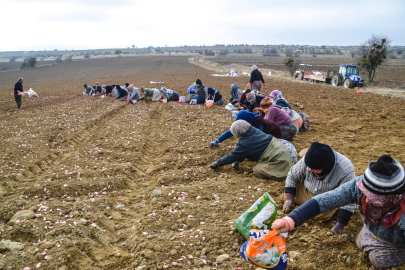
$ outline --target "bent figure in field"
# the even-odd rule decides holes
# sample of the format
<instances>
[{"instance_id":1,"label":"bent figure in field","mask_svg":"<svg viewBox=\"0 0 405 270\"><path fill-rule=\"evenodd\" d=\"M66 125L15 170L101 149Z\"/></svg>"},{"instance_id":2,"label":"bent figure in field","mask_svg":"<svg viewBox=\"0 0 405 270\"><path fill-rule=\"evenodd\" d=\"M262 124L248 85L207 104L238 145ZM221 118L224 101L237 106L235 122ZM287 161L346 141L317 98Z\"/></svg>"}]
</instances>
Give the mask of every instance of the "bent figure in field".
<instances>
[{"instance_id":1,"label":"bent figure in field","mask_svg":"<svg viewBox=\"0 0 405 270\"><path fill-rule=\"evenodd\" d=\"M338 153L325 144L314 142L309 149L305 156L295 165L291 168L286 180L285 189L285 193L282 199L285 201L283 207L284 212L287 213L294 209L295 204L301 205L315 196L335 189L347 182L351 181L355 176L355 170L350 160L346 157ZM326 221L331 219L338 210L337 222L332 230L338 234L344 234L344 228L348 223L356 208L356 204L350 204L315 217L316 221Z\"/></svg>"},{"instance_id":2,"label":"bent figure in field","mask_svg":"<svg viewBox=\"0 0 405 270\"><path fill-rule=\"evenodd\" d=\"M143 98L145 101L145 102L147 101L147 97L151 97L152 99L152 101L159 101L160 95L160 91L158 89L154 88L150 89L146 88L143 86L142 85L139 89L140 92L144 94Z\"/></svg>"},{"instance_id":3,"label":"bent figure in field","mask_svg":"<svg viewBox=\"0 0 405 270\"><path fill-rule=\"evenodd\" d=\"M293 122L290 116L287 112L283 111L280 106L272 104L272 100L270 98L266 98L264 99L263 99L260 105L260 109L265 115L265 119L267 119L271 120L275 122L279 125L283 132L283 137L285 140L292 141L295 136L297 132L297 128Z\"/></svg>"},{"instance_id":4,"label":"bent figure in field","mask_svg":"<svg viewBox=\"0 0 405 270\"><path fill-rule=\"evenodd\" d=\"M162 87L160 91L161 91L161 95L160 100L163 101L163 99L167 99L168 103L170 101L179 101L179 95L176 91L168 89L167 89L164 87Z\"/></svg>"},{"instance_id":5,"label":"bent figure in field","mask_svg":"<svg viewBox=\"0 0 405 270\"><path fill-rule=\"evenodd\" d=\"M251 91L250 89L246 89L242 94L239 101L240 109L245 110L247 110L249 107L249 103L246 97L246 95L250 93Z\"/></svg>"},{"instance_id":6,"label":"bent figure in field","mask_svg":"<svg viewBox=\"0 0 405 270\"><path fill-rule=\"evenodd\" d=\"M196 93L192 100L196 100L196 104L205 104L205 101L208 97L208 90L206 86L202 83L200 79L197 79L196 82Z\"/></svg>"},{"instance_id":7,"label":"bent figure in field","mask_svg":"<svg viewBox=\"0 0 405 270\"><path fill-rule=\"evenodd\" d=\"M128 94L128 93L125 87L123 87L119 85L115 84L116 85L112 85L114 86L114 90L116 98L121 101L126 101Z\"/></svg>"},{"instance_id":8,"label":"bent figure in field","mask_svg":"<svg viewBox=\"0 0 405 270\"><path fill-rule=\"evenodd\" d=\"M96 96L99 96L105 94L105 92L104 92L102 87L100 86L98 82L96 82L96 85L92 88L95 90L93 90Z\"/></svg>"},{"instance_id":9,"label":"bent figure in field","mask_svg":"<svg viewBox=\"0 0 405 270\"><path fill-rule=\"evenodd\" d=\"M284 180L292 165L293 159L287 147L279 140L270 135L264 133L247 122L243 120L239 120L234 122L230 128L230 132L238 139L235 149L230 153L210 165L213 170L228 164L232 164L233 168L238 169L238 164L245 159L252 161L257 161L253 169L254 174L258 177L269 179Z\"/></svg>"},{"instance_id":10,"label":"bent figure in field","mask_svg":"<svg viewBox=\"0 0 405 270\"><path fill-rule=\"evenodd\" d=\"M104 85L102 86L104 93L105 91L106 96L110 96L112 95L112 91L113 87L110 85Z\"/></svg>"},{"instance_id":11,"label":"bent figure in field","mask_svg":"<svg viewBox=\"0 0 405 270\"><path fill-rule=\"evenodd\" d=\"M271 135L279 139L283 139L282 131L278 124L271 120L266 120L261 116L257 114L250 112L246 110L241 110L237 115L235 121L242 120L246 121L254 127L262 131L266 134ZM234 136L229 129L214 141L212 141L209 145L212 147L216 146L220 143Z\"/></svg>"},{"instance_id":12,"label":"bent figure in field","mask_svg":"<svg viewBox=\"0 0 405 270\"><path fill-rule=\"evenodd\" d=\"M224 100L222 96L217 89L212 88L208 88L207 93L208 91L208 100L212 100L214 101L213 105L222 105L224 104Z\"/></svg>"},{"instance_id":13,"label":"bent figure in field","mask_svg":"<svg viewBox=\"0 0 405 270\"><path fill-rule=\"evenodd\" d=\"M188 95L186 101L188 103L193 99L196 94L197 83L196 85L196 83L192 83L194 84L190 86L187 91Z\"/></svg>"},{"instance_id":14,"label":"bent figure in field","mask_svg":"<svg viewBox=\"0 0 405 270\"><path fill-rule=\"evenodd\" d=\"M355 243L360 250L368 253L369 261L376 267L383 269L387 269L400 266L405 264L405 187L404 170L401 164L391 157L387 155L383 155L376 161L370 162L364 174L353 179L333 190L317 195L290 213L289 216L274 221L271 228L282 233L293 230L296 227L302 225L305 221L343 206L353 204L357 204L361 216L364 223L363 227L355 239Z\"/></svg>"},{"instance_id":15,"label":"bent figure in field","mask_svg":"<svg viewBox=\"0 0 405 270\"><path fill-rule=\"evenodd\" d=\"M24 94L23 85L23 79L21 76L16 83L14 89L14 96L17 106L18 109L22 108L21 104L22 100L21 96Z\"/></svg>"},{"instance_id":16,"label":"bent figure in field","mask_svg":"<svg viewBox=\"0 0 405 270\"><path fill-rule=\"evenodd\" d=\"M129 92L127 100L129 102L133 102L134 100L138 101L142 100L141 99L140 93L137 88L135 88L133 84L130 84L127 88Z\"/></svg>"},{"instance_id":17,"label":"bent figure in field","mask_svg":"<svg viewBox=\"0 0 405 270\"><path fill-rule=\"evenodd\" d=\"M281 91L277 90L273 90L269 96L272 98L273 102L272 100L273 105L277 105L281 107L289 107L287 108L292 109L288 102L283 98L282 93Z\"/></svg>"},{"instance_id":18,"label":"bent figure in field","mask_svg":"<svg viewBox=\"0 0 405 270\"><path fill-rule=\"evenodd\" d=\"M246 98L248 102L248 110L252 112L256 110L259 106L260 108L261 101L267 96L259 94L255 94L254 92L249 92L246 96Z\"/></svg>"},{"instance_id":19,"label":"bent figure in field","mask_svg":"<svg viewBox=\"0 0 405 270\"><path fill-rule=\"evenodd\" d=\"M255 65L254 64L251 68L252 70L249 83L248 84L248 85L253 92L260 92L261 88L261 83L263 83L263 86L266 87L266 85L261 72L259 71L257 66Z\"/></svg>"},{"instance_id":20,"label":"bent figure in field","mask_svg":"<svg viewBox=\"0 0 405 270\"><path fill-rule=\"evenodd\" d=\"M239 87L236 82L235 83L231 85L231 90L230 92L231 96L229 102L236 107L239 107L239 102L242 96L242 92L239 88Z\"/></svg>"},{"instance_id":21,"label":"bent figure in field","mask_svg":"<svg viewBox=\"0 0 405 270\"><path fill-rule=\"evenodd\" d=\"M93 88L90 86L88 86L85 82L84 86L85 90L85 95L87 96L92 95Z\"/></svg>"}]
</instances>

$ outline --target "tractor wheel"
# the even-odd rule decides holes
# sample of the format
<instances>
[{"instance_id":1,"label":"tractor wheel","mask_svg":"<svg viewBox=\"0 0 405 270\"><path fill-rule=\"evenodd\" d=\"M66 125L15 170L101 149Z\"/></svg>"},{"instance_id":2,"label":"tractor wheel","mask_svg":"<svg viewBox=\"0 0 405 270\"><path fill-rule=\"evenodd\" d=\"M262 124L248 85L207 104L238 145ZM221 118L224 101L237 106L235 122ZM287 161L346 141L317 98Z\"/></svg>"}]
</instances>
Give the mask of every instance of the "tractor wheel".
<instances>
[{"instance_id":1,"label":"tractor wheel","mask_svg":"<svg viewBox=\"0 0 405 270\"><path fill-rule=\"evenodd\" d=\"M341 77L338 75L334 75L331 81L331 84L334 86L339 86L341 83Z\"/></svg>"},{"instance_id":2,"label":"tractor wheel","mask_svg":"<svg viewBox=\"0 0 405 270\"><path fill-rule=\"evenodd\" d=\"M300 72L298 75L298 79L301 80L303 80L304 76L304 73Z\"/></svg>"},{"instance_id":3,"label":"tractor wheel","mask_svg":"<svg viewBox=\"0 0 405 270\"><path fill-rule=\"evenodd\" d=\"M353 88L353 83L351 79L349 78L345 79L345 80L343 84L343 87L347 89L349 89Z\"/></svg>"}]
</instances>

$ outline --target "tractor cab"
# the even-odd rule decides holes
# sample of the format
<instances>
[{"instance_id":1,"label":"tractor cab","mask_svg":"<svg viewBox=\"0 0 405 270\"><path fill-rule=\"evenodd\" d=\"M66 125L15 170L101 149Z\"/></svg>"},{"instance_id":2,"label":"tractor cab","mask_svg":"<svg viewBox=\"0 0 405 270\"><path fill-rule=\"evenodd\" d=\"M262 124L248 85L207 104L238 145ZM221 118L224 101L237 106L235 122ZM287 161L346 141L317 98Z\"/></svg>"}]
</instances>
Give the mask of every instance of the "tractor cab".
<instances>
[{"instance_id":1,"label":"tractor cab","mask_svg":"<svg viewBox=\"0 0 405 270\"><path fill-rule=\"evenodd\" d=\"M341 74L342 78L342 81L344 81L348 78L352 80L353 81L361 81L361 77L359 76L358 75L358 67L355 65L340 65L339 74Z\"/></svg>"},{"instance_id":2,"label":"tractor cab","mask_svg":"<svg viewBox=\"0 0 405 270\"><path fill-rule=\"evenodd\" d=\"M310 79L309 78L311 74L311 70L312 65L304 64L302 64L298 65L300 66L298 70L296 72L294 77L292 78L296 78L296 77L300 80L306 79Z\"/></svg>"}]
</instances>

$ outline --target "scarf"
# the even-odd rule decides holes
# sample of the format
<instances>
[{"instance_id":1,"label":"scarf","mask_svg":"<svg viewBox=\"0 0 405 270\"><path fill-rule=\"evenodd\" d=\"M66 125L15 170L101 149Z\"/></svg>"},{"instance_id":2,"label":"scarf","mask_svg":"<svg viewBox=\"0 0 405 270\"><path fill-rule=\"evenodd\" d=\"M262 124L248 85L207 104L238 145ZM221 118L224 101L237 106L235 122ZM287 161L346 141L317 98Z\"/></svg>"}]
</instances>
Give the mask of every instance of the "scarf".
<instances>
[{"instance_id":1,"label":"scarf","mask_svg":"<svg viewBox=\"0 0 405 270\"><path fill-rule=\"evenodd\" d=\"M270 95L270 97L273 97L273 103L275 106L280 99L283 100L285 99L282 96L282 92L278 90L273 90Z\"/></svg>"},{"instance_id":2,"label":"scarf","mask_svg":"<svg viewBox=\"0 0 405 270\"><path fill-rule=\"evenodd\" d=\"M243 120L251 124L256 117L260 117L259 115L251 112L247 110L243 110L239 112L238 113L236 117L235 121L239 120Z\"/></svg>"},{"instance_id":3,"label":"scarf","mask_svg":"<svg viewBox=\"0 0 405 270\"><path fill-rule=\"evenodd\" d=\"M395 225L400 219L405 212L405 194L395 195L378 195L371 192L366 189L363 184L363 180L356 183L357 187L362 191L364 195L361 200L365 219L370 223L375 224L381 223L384 227L391 227ZM371 203L366 203L367 198Z\"/></svg>"},{"instance_id":4,"label":"scarf","mask_svg":"<svg viewBox=\"0 0 405 270\"><path fill-rule=\"evenodd\" d=\"M167 89L164 87L162 87L160 91L162 92L163 96L167 97L167 99L171 98L174 93L174 91L172 90Z\"/></svg>"},{"instance_id":5,"label":"scarf","mask_svg":"<svg viewBox=\"0 0 405 270\"><path fill-rule=\"evenodd\" d=\"M250 129L251 125L251 124L243 120L238 120L233 123L230 128L230 132L238 139L243 135Z\"/></svg>"},{"instance_id":6,"label":"scarf","mask_svg":"<svg viewBox=\"0 0 405 270\"><path fill-rule=\"evenodd\" d=\"M231 84L231 92L230 90L231 96L236 96L238 92L239 88L237 84L235 82L232 86Z\"/></svg>"},{"instance_id":7,"label":"scarf","mask_svg":"<svg viewBox=\"0 0 405 270\"><path fill-rule=\"evenodd\" d=\"M21 76L18 80L18 81L22 86L23 82L23 78Z\"/></svg>"}]
</instances>

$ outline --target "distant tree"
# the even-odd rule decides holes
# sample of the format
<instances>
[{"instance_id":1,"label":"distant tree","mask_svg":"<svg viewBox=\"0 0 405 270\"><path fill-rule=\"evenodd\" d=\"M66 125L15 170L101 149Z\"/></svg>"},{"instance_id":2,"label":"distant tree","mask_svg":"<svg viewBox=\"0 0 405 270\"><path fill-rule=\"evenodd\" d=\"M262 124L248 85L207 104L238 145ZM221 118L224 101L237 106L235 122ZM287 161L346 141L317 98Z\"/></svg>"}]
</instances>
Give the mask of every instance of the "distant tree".
<instances>
[{"instance_id":1,"label":"distant tree","mask_svg":"<svg viewBox=\"0 0 405 270\"><path fill-rule=\"evenodd\" d=\"M114 54L118 55L122 54L122 51L117 49L114 53Z\"/></svg>"},{"instance_id":2,"label":"distant tree","mask_svg":"<svg viewBox=\"0 0 405 270\"><path fill-rule=\"evenodd\" d=\"M287 69L291 76L294 76L296 69L297 71L300 63L299 62L294 60L293 58L289 58L285 63L285 65Z\"/></svg>"},{"instance_id":3,"label":"distant tree","mask_svg":"<svg viewBox=\"0 0 405 270\"><path fill-rule=\"evenodd\" d=\"M16 62L14 61L18 58L15 56L11 56L9 60L9 62Z\"/></svg>"},{"instance_id":4,"label":"distant tree","mask_svg":"<svg viewBox=\"0 0 405 270\"><path fill-rule=\"evenodd\" d=\"M400 49L398 49L397 52L398 55L400 55L404 52Z\"/></svg>"},{"instance_id":5,"label":"distant tree","mask_svg":"<svg viewBox=\"0 0 405 270\"><path fill-rule=\"evenodd\" d=\"M66 57L66 61L71 62L69 61L73 61L72 60L73 55L70 55Z\"/></svg>"},{"instance_id":6,"label":"distant tree","mask_svg":"<svg viewBox=\"0 0 405 270\"><path fill-rule=\"evenodd\" d=\"M299 52L295 52L294 55L294 57L300 57L300 53Z\"/></svg>"},{"instance_id":7,"label":"distant tree","mask_svg":"<svg viewBox=\"0 0 405 270\"><path fill-rule=\"evenodd\" d=\"M20 67L20 69L25 69L29 67L29 65L25 60Z\"/></svg>"},{"instance_id":8,"label":"distant tree","mask_svg":"<svg viewBox=\"0 0 405 270\"><path fill-rule=\"evenodd\" d=\"M84 54L84 58L86 59L90 58L91 54L90 56L90 53L86 52L88 53Z\"/></svg>"},{"instance_id":9,"label":"distant tree","mask_svg":"<svg viewBox=\"0 0 405 270\"><path fill-rule=\"evenodd\" d=\"M36 62L36 57L32 57L28 60L27 64L28 62L29 67L35 67L35 65L37 61Z\"/></svg>"},{"instance_id":10,"label":"distant tree","mask_svg":"<svg viewBox=\"0 0 405 270\"><path fill-rule=\"evenodd\" d=\"M354 50L350 50L349 52L352 58L354 58L355 54L356 54L356 50L352 49Z\"/></svg>"},{"instance_id":11,"label":"distant tree","mask_svg":"<svg viewBox=\"0 0 405 270\"><path fill-rule=\"evenodd\" d=\"M252 49L248 48L246 48L245 50L244 48L244 53L251 54L253 52Z\"/></svg>"},{"instance_id":12,"label":"distant tree","mask_svg":"<svg viewBox=\"0 0 405 270\"><path fill-rule=\"evenodd\" d=\"M201 56L204 52L202 51L198 51L198 52Z\"/></svg>"},{"instance_id":13,"label":"distant tree","mask_svg":"<svg viewBox=\"0 0 405 270\"><path fill-rule=\"evenodd\" d=\"M270 49L266 49L262 51L262 55L265 56L279 56L278 50L276 48L272 48Z\"/></svg>"},{"instance_id":14,"label":"distant tree","mask_svg":"<svg viewBox=\"0 0 405 270\"><path fill-rule=\"evenodd\" d=\"M312 54L312 57L315 58L318 56L316 54Z\"/></svg>"},{"instance_id":15,"label":"distant tree","mask_svg":"<svg viewBox=\"0 0 405 270\"><path fill-rule=\"evenodd\" d=\"M206 50L204 52L205 55L210 56L215 56L215 52Z\"/></svg>"},{"instance_id":16,"label":"distant tree","mask_svg":"<svg viewBox=\"0 0 405 270\"><path fill-rule=\"evenodd\" d=\"M219 53L220 56L226 56L228 54L228 50L221 50Z\"/></svg>"},{"instance_id":17,"label":"distant tree","mask_svg":"<svg viewBox=\"0 0 405 270\"><path fill-rule=\"evenodd\" d=\"M135 45L132 45L132 48L135 49Z\"/></svg>"},{"instance_id":18,"label":"distant tree","mask_svg":"<svg viewBox=\"0 0 405 270\"><path fill-rule=\"evenodd\" d=\"M357 64L368 72L368 82L372 83L375 75L376 69L381 66L386 59L387 59L387 55L389 51L390 43L387 37L383 36L372 35L368 40L361 45L360 49L361 55L361 61Z\"/></svg>"},{"instance_id":19,"label":"distant tree","mask_svg":"<svg viewBox=\"0 0 405 270\"><path fill-rule=\"evenodd\" d=\"M291 49L287 49L286 52L286 57L292 57L293 55L293 51Z\"/></svg>"}]
</instances>

